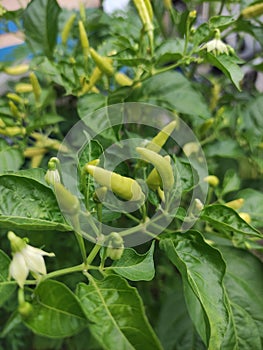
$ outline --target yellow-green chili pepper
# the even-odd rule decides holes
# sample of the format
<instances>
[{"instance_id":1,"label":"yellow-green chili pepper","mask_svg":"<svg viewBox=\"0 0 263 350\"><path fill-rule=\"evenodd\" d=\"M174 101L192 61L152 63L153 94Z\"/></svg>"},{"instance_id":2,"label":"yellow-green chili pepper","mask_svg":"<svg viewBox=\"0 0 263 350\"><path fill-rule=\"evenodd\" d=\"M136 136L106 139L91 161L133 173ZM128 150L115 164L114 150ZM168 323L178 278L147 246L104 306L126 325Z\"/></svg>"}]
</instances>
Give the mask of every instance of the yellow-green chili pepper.
<instances>
[{"instance_id":1,"label":"yellow-green chili pepper","mask_svg":"<svg viewBox=\"0 0 263 350\"><path fill-rule=\"evenodd\" d=\"M177 123L176 121L172 121L161 130L147 145L146 148L155 152L159 153L162 147L166 142L176 127Z\"/></svg>"},{"instance_id":2,"label":"yellow-green chili pepper","mask_svg":"<svg viewBox=\"0 0 263 350\"><path fill-rule=\"evenodd\" d=\"M242 198L241 198L225 203L225 205L235 210L236 210L240 209L243 205L244 203L244 199Z\"/></svg>"},{"instance_id":3,"label":"yellow-green chili pepper","mask_svg":"<svg viewBox=\"0 0 263 350\"><path fill-rule=\"evenodd\" d=\"M41 88L38 80L36 75L32 72L31 72L29 76L31 84L32 84L34 96L35 96L35 100L38 102L39 102L41 94Z\"/></svg>"},{"instance_id":4,"label":"yellow-green chili pepper","mask_svg":"<svg viewBox=\"0 0 263 350\"><path fill-rule=\"evenodd\" d=\"M66 22L64 27L63 28L61 35L62 43L64 45L66 44L70 33L74 22L76 17L76 14L72 14Z\"/></svg>"},{"instance_id":5,"label":"yellow-green chili pepper","mask_svg":"<svg viewBox=\"0 0 263 350\"><path fill-rule=\"evenodd\" d=\"M144 200L144 195L140 186L137 181L131 178L122 176L114 172L92 165L86 164L85 168L88 173L93 176L96 182L105 187L125 200L140 201Z\"/></svg>"},{"instance_id":6,"label":"yellow-green chili pepper","mask_svg":"<svg viewBox=\"0 0 263 350\"><path fill-rule=\"evenodd\" d=\"M111 76L114 74L114 70L111 59L107 57L104 57L100 55L92 48L90 48L90 53L92 58L100 70L104 73L109 76Z\"/></svg>"},{"instance_id":7,"label":"yellow-green chili pepper","mask_svg":"<svg viewBox=\"0 0 263 350\"><path fill-rule=\"evenodd\" d=\"M154 168L148 176L146 180L146 182L149 188L151 188L153 190L158 190L158 188L162 187L162 180L156 168ZM170 162L170 156L165 156L164 159L168 161L169 164Z\"/></svg>"},{"instance_id":8,"label":"yellow-green chili pepper","mask_svg":"<svg viewBox=\"0 0 263 350\"><path fill-rule=\"evenodd\" d=\"M80 207L79 201L77 197L74 195L68 190L60 183L55 181L54 186L54 187L57 199L60 207L63 212L71 216L73 216L79 213Z\"/></svg>"},{"instance_id":9,"label":"yellow-green chili pepper","mask_svg":"<svg viewBox=\"0 0 263 350\"><path fill-rule=\"evenodd\" d=\"M128 76L120 72L116 73L115 73L114 77L117 83L122 86L129 86L133 85L133 80L128 77Z\"/></svg>"},{"instance_id":10,"label":"yellow-green chili pepper","mask_svg":"<svg viewBox=\"0 0 263 350\"><path fill-rule=\"evenodd\" d=\"M88 38L83 22L81 20L78 22L79 28L80 38L81 44L83 51L84 56L87 57L89 53L89 42Z\"/></svg>"},{"instance_id":11,"label":"yellow-green chili pepper","mask_svg":"<svg viewBox=\"0 0 263 350\"><path fill-rule=\"evenodd\" d=\"M4 68L4 72L9 75L18 75L25 74L29 69L29 65L27 64L23 64L15 66L7 67Z\"/></svg>"},{"instance_id":12,"label":"yellow-green chili pepper","mask_svg":"<svg viewBox=\"0 0 263 350\"><path fill-rule=\"evenodd\" d=\"M19 83L15 85L15 91L18 93L29 93L33 91L33 87L32 84L26 83Z\"/></svg>"},{"instance_id":13,"label":"yellow-green chili pepper","mask_svg":"<svg viewBox=\"0 0 263 350\"><path fill-rule=\"evenodd\" d=\"M263 14L263 4L262 2L257 4L249 6L242 10L241 14L244 18L249 19L256 17L257 17Z\"/></svg>"},{"instance_id":14,"label":"yellow-green chili pepper","mask_svg":"<svg viewBox=\"0 0 263 350\"><path fill-rule=\"evenodd\" d=\"M7 95L6 96L11 100L22 105L26 104L27 103L29 102L18 95L14 93L7 93Z\"/></svg>"},{"instance_id":15,"label":"yellow-green chili pepper","mask_svg":"<svg viewBox=\"0 0 263 350\"><path fill-rule=\"evenodd\" d=\"M142 157L142 159L154 165L154 166L158 172L162 180L163 189L166 191L171 190L174 184L174 179L173 170L171 164L165 158L153 151L146 148L143 148L137 147L136 150Z\"/></svg>"}]
</instances>

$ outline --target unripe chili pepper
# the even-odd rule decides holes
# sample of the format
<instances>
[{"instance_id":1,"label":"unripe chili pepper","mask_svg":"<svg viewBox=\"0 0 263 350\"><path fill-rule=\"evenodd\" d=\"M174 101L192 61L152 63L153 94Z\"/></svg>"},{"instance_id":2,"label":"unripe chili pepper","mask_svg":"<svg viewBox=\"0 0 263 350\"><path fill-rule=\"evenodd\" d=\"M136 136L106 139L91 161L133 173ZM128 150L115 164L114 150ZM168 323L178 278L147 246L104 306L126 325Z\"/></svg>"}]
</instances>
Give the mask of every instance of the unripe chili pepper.
<instances>
[{"instance_id":1,"label":"unripe chili pepper","mask_svg":"<svg viewBox=\"0 0 263 350\"><path fill-rule=\"evenodd\" d=\"M25 149L23 153L26 158L32 158L39 155L43 155L48 152L47 151L45 148L33 147L29 147Z\"/></svg>"},{"instance_id":2,"label":"unripe chili pepper","mask_svg":"<svg viewBox=\"0 0 263 350\"><path fill-rule=\"evenodd\" d=\"M186 156L189 157L193 154L196 153L196 154L200 151L200 147L199 143L195 142L188 142L190 143L186 143L183 147L183 150Z\"/></svg>"},{"instance_id":3,"label":"unripe chili pepper","mask_svg":"<svg viewBox=\"0 0 263 350\"><path fill-rule=\"evenodd\" d=\"M163 189L166 191L171 190L174 184L174 179L173 170L171 164L165 158L153 151L146 148L143 148L137 147L136 150L142 157L142 159L154 165L154 166L158 172L162 180Z\"/></svg>"},{"instance_id":4,"label":"unripe chili pepper","mask_svg":"<svg viewBox=\"0 0 263 350\"><path fill-rule=\"evenodd\" d=\"M84 5L84 2L80 1L79 4L79 11L81 20L85 23L86 21L86 9Z\"/></svg>"},{"instance_id":5,"label":"unripe chili pepper","mask_svg":"<svg viewBox=\"0 0 263 350\"><path fill-rule=\"evenodd\" d=\"M133 80L128 77L128 76L120 72L116 73L115 73L114 77L117 83L122 86L129 86L133 85Z\"/></svg>"},{"instance_id":6,"label":"unripe chili pepper","mask_svg":"<svg viewBox=\"0 0 263 350\"><path fill-rule=\"evenodd\" d=\"M107 57L104 57L100 55L92 48L90 48L90 53L92 58L100 70L104 73L109 76L111 76L114 74L114 70L111 59Z\"/></svg>"},{"instance_id":7,"label":"unripe chili pepper","mask_svg":"<svg viewBox=\"0 0 263 350\"><path fill-rule=\"evenodd\" d=\"M147 185L153 190L158 190L158 188L162 187L162 180L156 168L154 168L148 176L146 180ZM165 156L164 159L166 159L170 164L170 158L169 156Z\"/></svg>"},{"instance_id":8,"label":"unripe chili pepper","mask_svg":"<svg viewBox=\"0 0 263 350\"><path fill-rule=\"evenodd\" d=\"M85 82L82 87L82 89L80 93L80 95L82 95L88 92L93 89L95 84L100 80L103 74L101 70L97 67L95 67L91 75L88 83Z\"/></svg>"},{"instance_id":9,"label":"unripe chili pepper","mask_svg":"<svg viewBox=\"0 0 263 350\"><path fill-rule=\"evenodd\" d=\"M225 205L231 208L236 210L240 209L243 205L244 203L244 199L242 198L241 198L225 203Z\"/></svg>"},{"instance_id":10,"label":"unripe chili pepper","mask_svg":"<svg viewBox=\"0 0 263 350\"><path fill-rule=\"evenodd\" d=\"M66 22L62 30L61 37L63 46L64 45L66 44L70 33L74 22L76 17L76 14L72 14Z\"/></svg>"},{"instance_id":11,"label":"unripe chili pepper","mask_svg":"<svg viewBox=\"0 0 263 350\"><path fill-rule=\"evenodd\" d=\"M14 103L13 101L9 101L9 107L11 112L13 116L17 118L21 118L21 114L17 107Z\"/></svg>"},{"instance_id":12,"label":"unripe chili pepper","mask_svg":"<svg viewBox=\"0 0 263 350\"><path fill-rule=\"evenodd\" d=\"M6 127L2 129L0 127L0 134L4 135L5 136L11 136L9 137L16 136L24 136L26 132L26 129L23 127L14 126L12 127Z\"/></svg>"},{"instance_id":13,"label":"unripe chili pepper","mask_svg":"<svg viewBox=\"0 0 263 350\"><path fill-rule=\"evenodd\" d=\"M94 202L98 203L102 203L104 201L108 190L106 186L101 186L103 187L100 187L96 189L94 195L93 193L93 198Z\"/></svg>"},{"instance_id":14,"label":"unripe chili pepper","mask_svg":"<svg viewBox=\"0 0 263 350\"><path fill-rule=\"evenodd\" d=\"M163 0L163 2L165 9L170 10L172 9L172 1L170 0Z\"/></svg>"},{"instance_id":15,"label":"unripe chili pepper","mask_svg":"<svg viewBox=\"0 0 263 350\"><path fill-rule=\"evenodd\" d=\"M251 19L252 18L257 17L263 14L263 4L262 2L251 6L249 6L247 7L241 11L241 16L242 16L247 19Z\"/></svg>"},{"instance_id":16,"label":"unripe chili pepper","mask_svg":"<svg viewBox=\"0 0 263 350\"><path fill-rule=\"evenodd\" d=\"M19 83L15 85L15 91L18 93L29 93L33 91L33 87L32 84L26 83Z\"/></svg>"},{"instance_id":17,"label":"unripe chili pepper","mask_svg":"<svg viewBox=\"0 0 263 350\"><path fill-rule=\"evenodd\" d=\"M85 168L88 173L93 176L96 182L103 186L107 187L111 191L116 194L120 197L126 200L139 201L144 200L144 195L140 186L137 181L131 178L122 176L114 172L110 171L91 165L86 164Z\"/></svg>"},{"instance_id":18,"label":"unripe chili pepper","mask_svg":"<svg viewBox=\"0 0 263 350\"><path fill-rule=\"evenodd\" d=\"M0 120L0 128L5 128L6 126L6 125L2 119L1 117Z\"/></svg>"},{"instance_id":19,"label":"unripe chili pepper","mask_svg":"<svg viewBox=\"0 0 263 350\"><path fill-rule=\"evenodd\" d=\"M7 95L6 96L11 100L22 105L26 104L27 103L29 102L18 95L14 93L7 93Z\"/></svg>"},{"instance_id":20,"label":"unripe chili pepper","mask_svg":"<svg viewBox=\"0 0 263 350\"><path fill-rule=\"evenodd\" d=\"M71 216L74 216L78 214L80 209L79 199L68 190L60 183L55 181L54 186L54 187L57 199L60 207L63 212Z\"/></svg>"},{"instance_id":21,"label":"unripe chili pepper","mask_svg":"<svg viewBox=\"0 0 263 350\"><path fill-rule=\"evenodd\" d=\"M166 142L174 130L177 124L177 122L176 121L172 121L161 130L147 145L146 148L153 151L158 153Z\"/></svg>"},{"instance_id":22,"label":"unripe chili pepper","mask_svg":"<svg viewBox=\"0 0 263 350\"><path fill-rule=\"evenodd\" d=\"M162 202L165 202L165 195L163 190L159 187L157 188L157 192Z\"/></svg>"},{"instance_id":23,"label":"unripe chili pepper","mask_svg":"<svg viewBox=\"0 0 263 350\"><path fill-rule=\"evenodd\" d=\"M241 218L247 223L250 224L251 222L251 217L248 213L244 212L239 212L241 213L238 213Z\"/></svg>"},{"instance_id":24,"label":"unripe chili pepper","mask_svg":"<svg viewBox=\"0 0 263 350\"><path fill-rule=\"evenodd\" d=\"M39 102L41 94L41 88L39 84L39 82L36 75L32 72L31 72L29 76L30 77L30 81L32 85L33 89L33 91L35 98L36 101Z\"/></svg>"},{"instance_id":25,"label":"unripe chili pepper","mask_svg":"<svg viewBox=\"0 0 263 350\"><path fill-rule=\"evenodd\" d=\"M149 1L150 0L133 0L135 6L138 12L142 22L146 27L148 26L152 27L152 23L153 13L151 5Z\"/></svg>"},{"instance_id":26,"label":"unripe chili pepper","mask_svg":"<svg viewBox=\"0 0 263 350\"><path fill-rule=\"evenodd\" d=\"M33 305L28 302L24 301L23 303L19 304L18 309L19 314L24 318L27 318L31 314L33 310Z\"/></svg>"},{"instance_id":27,"label":"unripe chili pepper","mask_svg":"<svg viewBox=\"0 0 263 350\"><path fill-rule=\"evenodd\" d=\"M89 43L87 35L83 22L81 20L78 22L79 28L80 38L81 44L83 51L84 56L87 57L89 53Z\"/></svg>"},{"instance_id":28,"label":"unripe chili pepper","mask_svg":"<svg viewBox=\"0 0 263 350\"><path fill-rule=\"evenodd\" d=\"M29 69L29 65L25 64L22 64L20 65L8 67L5 67L4 70L5 73L11 75L18 75L25 74Z\"/></svg>"},{"instance_id":29,"label":"unripe chili pepper","mask_svg":"<svg viewBox=\"0 0 263 350\"><path fill-rule=\"evenodd\" d=\"M213 187L217 187L219 184L219 180L217 176L213 175L208 175L210 176L206 176L203 180L209 184L209 185Z\"/></svg>"}]
</instances>

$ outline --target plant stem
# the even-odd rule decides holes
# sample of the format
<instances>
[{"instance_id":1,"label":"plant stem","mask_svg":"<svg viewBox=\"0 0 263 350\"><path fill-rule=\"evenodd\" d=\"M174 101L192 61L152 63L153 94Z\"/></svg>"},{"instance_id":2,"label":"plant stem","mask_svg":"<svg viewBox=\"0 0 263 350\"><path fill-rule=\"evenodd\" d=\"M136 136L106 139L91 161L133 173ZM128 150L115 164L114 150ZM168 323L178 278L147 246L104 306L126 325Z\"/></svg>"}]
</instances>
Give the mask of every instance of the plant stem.
<instances>
[{"instance_id":1,"label":"plant stem","mask_svg":"<svg viewBox=\"0 0 263 350\"><path fill-rule=\"evenodd\" d=\"M91 264L95 258L101 248L101 245L100 244L96 244L91 251L88 256L86 260L85 266L86 264L86 266Z\"/></svg>"},{"instance_id":2,"label":"plant stem","mask_svg":"<svg viewBox=\"0 0 263 350\"><path fill-rule=\"evenodd\" d=\"M80 272L84 270L85 269L85 265L84 264L80 264L75 266L66 268L51 272L41 277L40 281L46 280L47 279L56 277L71 273L76 272Z\"/></svg>"}]
</instances>

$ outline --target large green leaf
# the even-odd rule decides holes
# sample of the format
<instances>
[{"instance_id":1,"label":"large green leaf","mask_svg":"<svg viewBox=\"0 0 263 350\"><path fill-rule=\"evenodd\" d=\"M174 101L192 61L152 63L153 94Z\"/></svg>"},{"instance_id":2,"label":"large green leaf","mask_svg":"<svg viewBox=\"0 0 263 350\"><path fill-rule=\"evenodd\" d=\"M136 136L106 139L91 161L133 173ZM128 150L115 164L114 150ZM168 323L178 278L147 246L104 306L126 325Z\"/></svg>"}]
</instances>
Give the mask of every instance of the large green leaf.
<instances>
[{"instance_id":1,"label":"large green leaf","mask_svg":"<svg viewBox=\"0 0 263 350\"><path fill-rule=\"evenodd\" d=\"M0 264L1 268L0 275L0 307L4 304L6 300L8 300L16 288L16 283L8 280L9 270L10 260L8 256L2 251L0 249Z\"/></svg>"},{"instance_id":2,"label":"large green leaf","mask_svg":"<svg viewBox=\"0 0 263 350\"><path fill-rule=\"evenodd\" d=\"M238 190L240 187L240 179L234 169L229 169L226 173L224 177L222 188L223 188L221 194L223 196L230 192Z\"/></svg>"},{"instance_id":3,"label":"large green leaf","mask_svg":"<svg viewBox=\"0 0 263 350\"><path fill-rule=\"evenodd\" d=\"M66 224L65 220L62 216L54 194L50 188L30 177L24 176L22 172L20 177L19 173L16 174L0 175L0 191L1 195L0 210L0 223L2 227L16 229L52 230L67 231L71 230L70 226Z\"/></svg>"},{"instance_id":4,"label":"large green leaf","mask_svg":"<svg viewBox=\"0 0 263 350\"><path fill-rule=\"evenodd\" d=\"M201 117L208 118L210 114L208 108L202 95L192 85L183 74L173 71L157 75L150 78L143 83L142 89L137 97L137 101L151 103L155 105L161 106L175 110L178 112Z\"/></svg>"},{"instance_id":5,"label":"large green leaf","mask_svg":"<svg viewBox=\"0 0 263 350\"><path fill-rule=\"evenodd\" d=\"M176 283L174 287L174 291L165 296L158 319L158 325L157 332L165 350L201 350L205 350L205 347L197 333L188 312L185 301L183 286L178 276L174 276Z\"/></svg>"},{"instance_id":6,"label":"large green leaf","mask_svg":"<svg viewBox=\"0 0 263 350\"><path fill-rule=\"evenodd\" d=\"M207 53L206 56L207 61L219 69L229 78L239 91L241 90L240 84L243 78L244 74L240 67L237 65L243 62L241 61L235 57L232 57L225 54L221 54L216 56L210 53Z\"/></svg>"},{"instance_id":7,"label":"large green leaf","mask_svg":"<svg viewBox=\"0 0 263 350\"><path fill-rule=\"evenodd\" d=\"M33 307L32 312L24 319L24 323L34 332L40 335L57 338L70 336L82 330L88 323L79 301L75 295L63 284L57 281L51 280L46 280L39 284L34 293L34 297L32 305Z\"/></svg>"},{"instance_id":8,"label":"large green leaf","mask_svg":"<svg viewBox=\"0 0 263 350\"><path fill-rule=\"evenodd\" d=\"M23 164L24 160L23 156L20 150L10 146L5 140L1 139L0 140L0 173L2 173L8 171L14 171L18 170L21 166Z\"/></svg>"},{"instance_id":9,"label":"large green leaf","mask_svg":"<svg viewBox=\"0 0 263 350\"><path fill-rule=\"evenodd\" d=\"M231 302L237 305L237 308L242 308L247 312L257 325L261 337L263 340L263 330L262 326L263 322L263 305L262 301L263 289L263 273L262 262L257 258L247 251L230 247L220 247L223 257L227 264L227 267L225 279L225 283ZM250 327L252 334L253 332L253 322Z\"/></svg>"},{"instance_id":10,"label":"large green leaf","mask_svg":"<svg viewBox=\"0 0 263 350\"><path fill-rule=\"evenodd\" d=\"M153 279L155 272L153 257L154 249L154 240L149 251L144 254L138 254L135 250L130 248L126 248L120 260L115 261L110 268L120 275L132 281L138 281L142 280L149 281Z\"/></svg>"},{"instance_id":11,"label":"large green leaf","mask_svg":"<svg viewBox=\"0 0 263 350\"><path fill-rule=\"evenodd\" d=\"M244 235L248 235L257 237L261 238L262 236L258 231L243 220L238 214L235 210L226 206L217 204L213 205L206 206L203 210L201 214L201 218L206 221L210 223L221 232L230 231L243 234Z\"/></svg>"},{"instance_id":12,"label":"large green leaf","mask_svg":"<svg viewBox=\"0 0 263 350\"><path fill-rule=\"evenodd\" d=\"M56 43L57 36L58 22L58 17L61 10L56 0L32 0L29 4L25 11L23 16L26 39L29 44L31 48L34 52L43 52L49 57L51 58L54 47Z\"/></svg>"},{"instance_id":13,"label":"large green leaf","mask_svg":"<svg viewBox=\"0 0 263 350\"><path fill-rule=\"evenodd\" d=\"M163 349L162 348L147 319L144 311L141 299L136 289L130 286L122 277L111 275L99 281L90 276L90 285L82 283L78 285L77 294L81 301L87 317L91 322L89 329L104 349L111 350L136 350L140 349L149 350Z\"/></svg>"},{"instance_id":14,"label":"large green leaf","mask_svg":"<svg viewBox=\"0 0 263 350\"><path fill-rule=\"evenodd\" d=\"M204 334L200 334L201 338L206 341L207 333L210 334L209 345L209 349L219 349L224 338L225 333L227 329L229 317L227 308L225 301L226 296L223 284L223 279L225 272L225 264L220 254L217 250L206 244L200 233L194 231L190 231L181 235L172 236L162 239L160 243L161 248L166 254L171 261L178 269L181 273L184 285L192 291L202 307L209 322L210 329L206 329ZM188 297L187 299L188 309L191 317L197 328L200 321L200 312L197 314L193 308L196 303L192 298L193 304L190 308ZM198 315L197 319L194 315Z\"/></svg>"}]
</instances>

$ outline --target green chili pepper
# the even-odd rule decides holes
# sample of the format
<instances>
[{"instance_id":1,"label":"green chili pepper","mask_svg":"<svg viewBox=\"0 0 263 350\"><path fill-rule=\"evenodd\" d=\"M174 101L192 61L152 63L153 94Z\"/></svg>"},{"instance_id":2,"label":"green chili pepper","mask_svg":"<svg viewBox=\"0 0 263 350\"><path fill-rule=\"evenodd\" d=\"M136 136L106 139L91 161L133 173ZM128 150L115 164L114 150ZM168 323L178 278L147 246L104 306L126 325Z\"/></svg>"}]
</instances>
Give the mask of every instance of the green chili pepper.
<instances>
[{"instance_id":1,"label":"green chili pepper","mask_svg":"<svg viewBox=\"0 0 263 350\"><path fill-rule=\"evenodd\" d=\"M111 59L107 57L104 57L100 55L92 48L90 48L90 53L92 58L100 70L104 73L109 76L111 76L114 74L114 70Z\"/></svg>"},{"instance_id":2,"label":"green chili pepper","mask_svg":"<svg viewBox=\"0 0 263 350\"><path fill-rule=\"evenodd\" d=\"M105 187L125 200L140 201L144 200L144 195L140 186L137 181L131 178L122 176L114 172L106 170L102 168L87 164L85 168L88 173L93 176L96 182Z\"/></svg>"},{"instance_id":3,"label":"green chili pepper","mask_svg":"<svg viewBox=\"0 0 263 350\"><path fill-rule=\"evenodd\" d=\"M159 153L162 147L166 142L174 130L177 124L177 122L176 121L172 121L161 130L149 143L146 147L148 149L156 152Z\"/></svg>"},{"instance_id":4,"label":"green chili pepper","mask_svg":"<svg viewBox=\"0 0 263 350\"><path fill-rule=\"evenodd\" d=\"M171 190L174 184L174 179L173 170L171 165L169 161L160 155L153 151L146 148L143 148L137 147L136 150L142 157L142 159L154 165L154 166L158 172L162 180L162 185L164 190L167 191L167 190Z\"/></svg>"},{"instance_id":5,"label":"green chili pepper","mask_svg":"<svg viewBox=\"0 0 263 350\"><path fill-rule=\"evenodd\" d=\"M62 44L64 45L66 44L71 30L76 17L76 14L72 14L66 22L65 25L62 30L61 36Z\"/></svg>"},{"instance_id":6,"label":"green chili pepper","mask_svg":"<svg viewBox=\"0 0 263 350\"><path fill-rule=\"evenodd\" d=\"M57 199L61 209L63 212L71 216L73 216L79 213L80 207L79 201L77 197L75 196L60 183L58 182L54 182L54 187Z\"/></svg>"}]
</instances>

